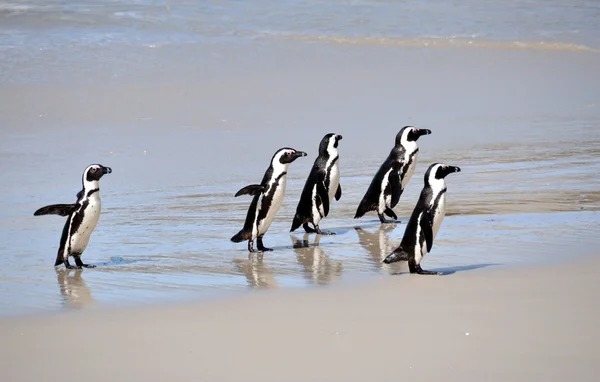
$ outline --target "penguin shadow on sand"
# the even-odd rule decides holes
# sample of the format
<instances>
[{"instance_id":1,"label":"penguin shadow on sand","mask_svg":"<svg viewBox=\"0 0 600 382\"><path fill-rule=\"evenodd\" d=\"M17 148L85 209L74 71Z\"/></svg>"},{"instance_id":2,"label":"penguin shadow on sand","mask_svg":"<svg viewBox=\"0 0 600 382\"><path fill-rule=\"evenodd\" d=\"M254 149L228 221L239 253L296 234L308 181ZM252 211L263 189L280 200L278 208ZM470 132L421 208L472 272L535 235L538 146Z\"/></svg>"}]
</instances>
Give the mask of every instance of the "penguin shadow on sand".
<instances>
[{"instance_id":1,"label":"penguin shadow on sand","mask_svg":"<svg viewBox=\"0 0 600 382\"><path fill-rule=\"evenodd\" d=\"M353 228L358 236L359 243L369 254L377 270L378 269L382 269L384 265L383 260L400 244L401 240L391 240L388 234L397 228L398 224L380 224L378 222L378 227L374 232L368 231L358 226Z\"/></svg>"},{"instance_id":2,"label":"penguin shadow on sand","mask_svg":"<svg viewBox=\"0 0 600 382\"><path fill-rule=\"evenodd\" d=\"M303 266L305 278L312 283L319 285L326 285L330 284L340 277L343 270L343 263L331 260L324 252L319 243L321 235L317 235L311 244L309 240L310 235L306 232L301 239L294 235L290 235L292 241L292 245L297 258L298 263Z\"/></svg>"},{"instance_id":3,"label":"penguin shadow on sand","mask_svg":"<svg viewBox=\"0 0 600 382\"><path fill-rule=\"evenodd\" d=\"M250 287L261 289L266 289L277 288L278 285L272 271L267 267L263 261L263 253L258 253L254 259L254 256L249 256L248 259L234 259L233 262L238 272L244 274Z\"/></svg>"},{"instance_id":4,"label":"penguin shadow on sand","mask_svg":"<svg viewBox=\"0 0 600 382\"><path fill-rule=\"evenodd\" d=\"M90 288L87 285L82 277L83 269L76 269L74 270L62 268L55 268L58 283L64 304L67 308L76 309L81 309L91 305L94 303Z\"/></svg>"}]
</instances>

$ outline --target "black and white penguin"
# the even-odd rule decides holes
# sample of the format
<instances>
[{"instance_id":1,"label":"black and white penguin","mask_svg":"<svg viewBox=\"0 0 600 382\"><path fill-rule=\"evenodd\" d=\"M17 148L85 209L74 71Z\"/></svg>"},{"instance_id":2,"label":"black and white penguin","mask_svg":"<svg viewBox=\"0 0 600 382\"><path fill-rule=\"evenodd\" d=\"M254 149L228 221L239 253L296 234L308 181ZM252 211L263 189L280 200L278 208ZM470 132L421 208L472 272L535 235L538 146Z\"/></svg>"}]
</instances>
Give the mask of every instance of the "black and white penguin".
<instances>
[{"instance_id":1,"label":"black and white penguin","mask_svg":"<svg viewBox=\"0 0 600 382\"><path fill-rule=\"evenodd\" d=\"M94 268L95 265L84 264L81 259L81 256L88 244L91 235L98 221L101 211L101 203L99 193L99 180L104 174L108 174L112 172L111 168L96 164L92 164L85 169L82 178L83 189L77 194L77 201L73 204L59 204L46 206L39 209L34 213L34 216L53 214L68 217L63 230L55 263L55 266L65 263L66 268ZM72 266L69 262L69 256L73 256L75 260L76 266Z\"/></svg>"},{"instance_id":2,"label":"black and white penguin","mask_svg":"<svg viewBox=\"0 0 600 382\"><path fill-rule=\"evenodd\" d=\"M360 218L369 211L377 211L381 223L392 223L398 219L397 216L392 209L396 206L406 186L410 180L415 169L418 150L417 140L423 135L431 134L431 131L427 129L420 129L410 126L405 126L397 133L394 147L375 175L367 191L358 207L354 219ZM395 220L393 221L385 220L384 213Z\"/></svg>"},{"instance_id":3,"label":"black and white penguin","mask_svg":"<svg viewBox=\"0 0 600 382\"><path fill-rule=\"evenodd\" d=\"M295 231L301 224L307 233L328 234L335 234L333 233L321 231L319 227L319 223L323 217L328 216L330 204L335 196L336 201L341 198L342 192L340 181L338 143L342 139L341 135L330 133L324 136L321 141L319 147L319 154L314 163L310 173L307 179L295 214L290 232ZM307 224L312 222L314 229Z\"/></svg>"},{"instance_id":4,"label":"black and white penguin","mask_svg":"<svg viewBox=\"0 0 600 382\"><path fill-rule=\"evenodd\" d=\"M424 177L424 186L416 206L409 220L400 246L382 261L387 264L403 260L408 262L410 273L427 274L425 275L439 274L438 272L426 271L421 268L420 263L425 255L431 251L435 239L445 215L446 203L445 197L446 191L445 177L450 173L459 172L461 168L438 163L434 163L427 170Z\"/></svg>"},{"instance_id":5,"label":"black and white penguin","mask_svg":"<svg viewBox=\"0 0 600 382\"><path fill-rule=\"evenodd\" d=\"M289 165L298 158L308 155L304 152L286 147L278 150L272 158L270 165L265 173L261 184L249 185L239 190L235 195L235 197L242 195L254 195L253 199L248 210L247 215L243 229L230 239L234 242L241 242L248 239L248 251L254 252L254 240L257 240L257 247L259 251L269 251L273 249L264 247L262 239L264 235L267 231L281 205L285 194L286 184L286 176Z\"/></svg>"}]
</instances>

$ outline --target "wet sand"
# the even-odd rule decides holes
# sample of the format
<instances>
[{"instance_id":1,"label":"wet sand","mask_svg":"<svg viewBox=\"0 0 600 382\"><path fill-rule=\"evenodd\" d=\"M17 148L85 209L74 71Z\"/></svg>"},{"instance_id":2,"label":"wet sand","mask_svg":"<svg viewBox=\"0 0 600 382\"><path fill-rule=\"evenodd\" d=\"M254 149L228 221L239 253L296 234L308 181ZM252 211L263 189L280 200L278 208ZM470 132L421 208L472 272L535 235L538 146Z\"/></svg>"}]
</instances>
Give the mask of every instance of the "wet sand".
<instances>
[{"instance_id":1,"label":"wet sand","mask_svg":"<svg viewBox=\"0 0 600 382\"><path fill-rule=\"evenodd\" d=\"M560 380L595 381L600 370L600 333L597 329L597 318L600 313L600 280L597 275L600 258L595 256L560 266L530 267L508 270L483 270L436 277L402 275L344 288L332 288L309 291L273 291L212 302L137 309L109 310L0 320L0 379L7 381L119 381L123 380L168 381L208 380L287 381L325 380L332 381L396 381L405 377L421 381L460 381L467 380L505 381Z\"/></svg>"},{"instance_id":2,"label":"wet sand","mask_svg":"<svg viewBox=\"0 0 600 382\"><path fill-rule=\"evenodd\" d=\"M431 254L424 259L425 268L448 271L465 268L518 266L570 260L590 253L598 244L600 196L600 103L598 99L600 55L594 52L492 48L488 49L452 47L420 48L374 45L271 41L267 43L169 46L143 51L144 59L124 66L122 76L101 68L85 79L87 60L70 66L47 68L53 80L5 84L0 92L0 261L11 265L0 268L0 316L207 299L264 288L307 288L324 285L352 284L356 279L373 278L397 272L396 266L383 266L380 260L399 243L423 183L423 174L430 163L440 161L460 166L463 171L448 178L448 212ZM92 162L110 166L114 173L101 179L102 215L84 257L99 268L82 272L54 272L52 265L64 221L63 217L32 217L33 211L46 204L72 202L80 186L81 171ZM259 182L274 151L288 145L310 154L290 165L285 202L265 238L265 244L277 250L250 263L245 244L232 244L229 239L243 224L250 199L232 197L243 185ZM354 213L376 170L388 154L398 130L407 123L434 131L421 139L416 172L395 210L403 223L381 229L374 213L354 221ZM338 235L317 239L299 232L289 233L292 216L322 136L329 132L341 133L340 162L343 197L334 203L321 227ZM38 61L21 69L36 71ZM99 54L81 47L80 54Z\"/></svg>"}]
</instances>

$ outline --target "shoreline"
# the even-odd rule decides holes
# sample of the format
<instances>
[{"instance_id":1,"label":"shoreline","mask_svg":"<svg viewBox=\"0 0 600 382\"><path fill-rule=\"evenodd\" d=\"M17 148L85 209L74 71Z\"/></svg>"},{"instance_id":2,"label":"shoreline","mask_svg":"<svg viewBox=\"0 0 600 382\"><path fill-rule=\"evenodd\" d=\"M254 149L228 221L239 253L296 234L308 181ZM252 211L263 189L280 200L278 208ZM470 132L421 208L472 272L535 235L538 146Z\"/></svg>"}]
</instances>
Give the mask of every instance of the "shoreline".
<instances>
[{"instance_id":1,"label":"shoreline","mask_svg":"<svg viewBox=\"0 0 600 382\"><path fill-rule=\"evenodd\" d=\"M207 378L214 380L304 380L308 379L347 380L395 380L402 376L412 376L424 380L464 380L465 376L497 380L565 379L594 380L600 358L600 336L595 320L599 313L600 280L595 273L600 257L591 256L568 264L463 272L444 277L401 275L348 286L335 286L324 289L280 290L202 302L25 317L0 318L0 332L5 344L0 351L0 378L4 380L76 380L85 372L88 381L120 380L134 378L145 380ZM69 364L69 373L65 373L65 363Z\"/></svg>"}]
</instances>

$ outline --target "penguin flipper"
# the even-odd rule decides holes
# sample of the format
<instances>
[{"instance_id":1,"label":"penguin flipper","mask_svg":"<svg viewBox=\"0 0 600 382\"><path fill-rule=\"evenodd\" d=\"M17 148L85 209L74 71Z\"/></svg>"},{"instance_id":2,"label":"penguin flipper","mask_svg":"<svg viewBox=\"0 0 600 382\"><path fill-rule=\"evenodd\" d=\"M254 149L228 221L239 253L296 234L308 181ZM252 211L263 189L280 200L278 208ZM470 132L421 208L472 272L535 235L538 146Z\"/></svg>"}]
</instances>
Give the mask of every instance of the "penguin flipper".
<instances>
[{"instance_id":1,"label":"penguin flipper","mask_svg":"<svg viewBox=\"0 0 600 382\"><path fill-rule=\"evenodd\" d=\"M433 243L433 236L431 216L428 212L424 212L421 217L419 223L421 231L424 235L425 241L427 248L427 252L430 253Z\"/></svg>"},{"instance_id":2,"label":"penguin flipper","mask_svg":"<svg viewBox=\"0 0 600 382\"><path fill-rule=\"evenodd\" d=\"M395 207L399 201L402 191L401 181L398 171L392 170L389 175L388 182L391 188L391 208Z\"/></svg>"},{"instance_id":3,"label":"penguin flipper","mask_svg":"<svg viewBox=\"0 0 600 382\"><path fill-rule=\"evenodd\" d=\"M339 201L339 199L340 199L342 195L342 191L341 184L338 184L338 187L335 194L335 199Z\"/></svg>"},{"instance_id":4,"label":"penguin flipper","mask_svg":"<svg viewBox=\"0 0 600 382\"><path fill-rule=\"evenodd\" d=\"M67 216L76 211L77 207L77 204L56 204L54 205L49 205L41 208L34 212L34 216L38 216L50 214L58 215L63 216Z\"/></svg>"},{"instance_id":5,"label":"penguin flipper","mask_svg":"<svg viewBox=\"0 0 600 382\"><path fill-rule=\"evenodd\" d=\"M323 208L325 217L328 216L329 210L329 196L326 188L324 183L322 182L318 182L317 185L317 194L321 201Z\"/></svg>"},{"instance_id":6,"label":"penguin flipper","mask_svg":"<svg viewBox=\"0 0 600 382\"><path fill-rule=\"evenodd\" d=\"M384 263L388 264L400 261L408 261L410 258L409 254L400 246L384 259L383 262Z\"/></svg>"},{"instance_id":7,"label":"penguin flipper","mask_svg":"<svg viewBox=\"0 0 600 382\"><path fill-rule=\"evenodd\" d=\"M237 192L233 197L237 197L243 195L257 195L264 191L265 187L261 185L253 184L254 185L249 185L244 187Z\"/></svg>"}]
</instances>

